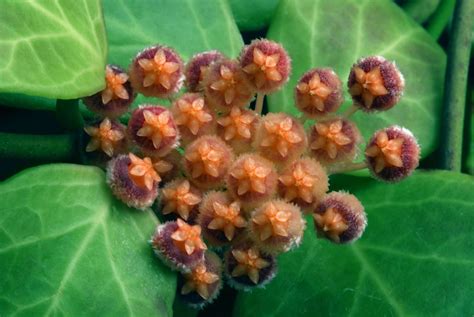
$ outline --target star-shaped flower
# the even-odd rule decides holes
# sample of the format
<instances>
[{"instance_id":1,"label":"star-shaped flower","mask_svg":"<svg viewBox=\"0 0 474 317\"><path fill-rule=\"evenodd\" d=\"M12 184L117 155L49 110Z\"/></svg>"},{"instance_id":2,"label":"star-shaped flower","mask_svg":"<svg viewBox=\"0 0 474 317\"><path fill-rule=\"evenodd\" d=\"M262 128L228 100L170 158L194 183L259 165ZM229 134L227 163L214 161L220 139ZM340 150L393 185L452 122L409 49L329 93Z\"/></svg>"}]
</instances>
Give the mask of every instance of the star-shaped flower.
<instances>
[{"instance_id":1,"label":"star-shaped flower","mask_svg":"<svg viewBox=\"0 0 474 317\"><path fill-rule=\"evenodd\" d=\"M350 144L352 141L350 137L344 134L342 130L343 126L342 120L335 120L330 122L324 123L320 122L315 125L317 136L314 142L310 146L311 149L316 150L320 149L324 150L331 159L336 158L340 147Z\"/></svg>"},{"instance_id":2,"label":"star-shaped flower","mask_svg":"<svg viewBox=\"0 0 474 317\"><path fill-rule=\"evenodd\" d=\"M320 77L318 73L314 73L313 77L312 77L308 83L302 82L298 84L296 88L301 94L306 95L311 99L311 104L306 105L309 106L314 107L320 111L324 111L324 103L327 98L332 92L332 91L328 86L321 82Z\"/></svg>"},{"instance_id":3,"label":"star-shaped flower","mask_svg":"<svg viewBox=\"0 0 474 317\"><path fill-rule=\"evenodd\" d=\"M220 153L218 149L214 149L206 140L202 140L204 141L193 151L189 151L185 156L186 160L192 163L191 170L191 174L192 178L197 178L204 174L205 175L209 175L213 177L219 177L219 168L222 162L222 153Z\"/></svg>"},{"instance_id":4,"label":"star-shaped flower","mask_svg":"<svg viewBox=\"0 0 474 317\"><path fill-rule=\"evenodd\" d=\"M237 194L240 196L245 194L250 191L262 194L266 193L265 181L268 175L272 172L271 168L262 164L251 157L247 157L242 164L238 165L230 172L232 177L238 180L238 185Z\"/></svg>"},{"instance_id":5,"label":"star-shaped flower","mask_svg":"<svg viewBox=\"0 0 474 317\"><path fill-rule=\"evenodd\" d=\"M275 236L288 237L288 231L289 221L291 216L291 212L286 210L278 210L273 202L271 202L266 205L265 209L261 212L256 214L252 219L252 221L261 227L259 237L262 242L269 238Z\"/></svg>"},{"instance_id":6,"label":"star-shaped flower","mask_svg":"<svg viewBox=\"0 0 474 317\"><path fill-rule=\"evenodd\" d=\"M110 157L114 156L114 149L119 141L123 140L125 136L123 132L115 129L114 130L111 121L106 117L100 124L98 128L91 126L84 128L85 132L92 138L89 142L86 147L86 152L90 152L95 151L99 148Z\"/></svg>"},{"instance_id":7,"label":"star-shaped flower","mask_svg":"<svg viewBox=\"0 0 474 317\"><path fill-rule=\"evenodd\" d=\"M380 65L374 68L368 72L365 72L362 68L355 66L354 70L356 82L350 88L350 93L354 96L361 95L364 103L368 108L371 108L375 97L385 95L389 93L389 92L384 85L384 81L380 71Z\"/></svg>"},{"instance_id":8,"label":"star-shaped flower","mask_svg":"<svg viewBox=\"0 0 474 317\"><path fill-rule=\"evenodd\" d=\"M309 173L310 172L304 170L302 163L297 163L292 171L279 177L280 182L285 185L285 199L289 201L293 200L296 198L300 198L308 203L312 203L314 198L312 191L316 183L317 178Z\"/></svg>"},{"instance_id":9,"label":"star-shaped flower","mask_svg":"<svg viewBox=\"0 0 474 317\"><path fill-rule=\"evenodd\" d=\"M212 230L219 230L223 231L227 239L230 241L234 238L236 228L243 228L246 226L246 222L241 214L240 205L238 202L234 202L229 205L225 205L218 202L214 202L212 206L214 211L214 219L208 224L208 228Z\"/></svg>"},{"instance_id":10,"label":"star-shaped flower","mask_svg":"<svg viewBox=\"0 0 474 317\"><path fill-rule=\"evenodd\" d=\"M190 211L198 204L201 202L201 197L195 194L190 191L191 186L188 180L183 180L182 182L178 182L174 184L169 184L173 186L163 188L162 192L163 194L163 202L164 206L162 210L162 214L178 213L184 220L188 219Z\"/></svg>"},{"instance_id":11,"label":"star-shaped flower","mask_svg":"<svg viewBox=\"0 0 474 317\"><path fill-rule=\"evenodd\" d=\"M269 267L270 263L261 257L258 250L254 248L250 248L246 250L240 250L238 249L232 250L232 255L238 263L231 273L231 277L238 277L246 274L253 283L258 284L259 278L259 271L264 268Z\"/></svg>"},{"instance_id":12,"label":"star-shaped flower","mask_svg":"<svg viewBox=\"0 0 474 317\"><path fill-rule=\"evenodd\" d=\"M148 87L154 85L161 85L166 89L170 89L172 84L169 76L179 70L179 63L167 61L166 55L164 49L158 49L154 55L153 59L149 59L143 58L138 60L138 63L143 70L145 74L143 81L143 86Z\"/></svg>"},{"instance_id":13,"label":"star-shaped flower","mask_svg":"<svg viewBox=\"0 0 474 317\"><path fill-rule=\"evenodd\" d=\"M150 158L148 157L141 159L133 154L134 153L129 153L129 157L131 162L128 168L129 173L130 177L135 184L140 187L145 187L149 190L152 190L154 185L155 184L161 181L161 179L159 175L155 169L153 164Z\"/></svg>"},{"instance_id":14,"label":"star-shaped flower","mask_svg":"<svg viewBox=\"0 0 474 317\"><path fill-rule=\"evenodd\" d=\"M208 271L204 264L200 264L194 269L193 269L191 273L184 274L186 281L181 290L181 294L185 295L195 291L199 294L202 298L207 300L209 297L209 293L208 286L220 280L218 275Z\"/></svg>"},{"instance_id":15,"label":"star-shaped flower","mask_svg":"<svg viewBox=\"0 0 474 317\"><path fill-rule=\"evenodd\" d=\"M208 246L206 246L201 238L201 227L198 225L191 226L182 220L178 218L177 221L178 228L171 236L172 239L176 247L182 252L190 255L197 250L206 250Z\"/></svg>"},{"instance_id":16,"label":"star-shaped flower","mask_svg":"<svg viewBox=\"0 0 474 317\"><path fill-rule=\"evenodd\" d=\"M115 73L113 69L109 65L106 68L106 88L102 91L101 95L103 104L106 104L115 99L122 99L126 100L129 99L129 95L124 85L128 80L129 76L125 73Z\"/></svg>"},{"instance_id":17,"label":"star-shaped flower","mask_svg":"<svg viewBox=\"0 0 474 317\"><path fill-rule=\"evenodd\" d=\"M378 173L382 171L386 167L403 167L402 152L402 147L405 139L401 138L389 139L386 132L382 131L377 136L374 144L367 148L365 153L369 157L375 158L375 172Z\"/></svg>"},{"instance_id":18,"label":"star-shaped flower","mask_svg":"<svg viewBox=\"0 0 474 317\"><path fill-rule=\"evenodd\" d=\"M315 213L313 216L319 228L321 228L329 238L338 243L340 240L339 235L346 231L349 227L344 219L339 212L336 211L335 208L329 207L323 214Z\"/></svg>"},{"instance_id":19,"label":"star-shaped flower","mask_svg":"<svg viewBox=\"0 0 474 317\"><path fill-rule=\"evenodd\" d=\"M282 80L282 74L278 71L277 66L280 58L280 54L276 53L277 54L267 55L258 48L256 46L253 50L253 62L243 67L244 72L251 74L255 76L255 83L257 88L261 88L267 80L274 81L278 81Z\"/></svg>"},{"instance_id":20,"label":"star-shaped flower","mask_svg":"<svg viewBox=\"0 0 474 317\"><path fill-rule=\"evenodd\" d=\"M252 134L251 131L251 126L252 122L256 119L254 112L243 110L237 107L233 107L229 115L222 117L217 120L217 123L225 128L224 137L225 141L229 141L235 138L251 139Z\"/></svg>"},{"instance_id":21,"label":"star-shaped flower","mask_svg":"<svg viewBox=\"0 0 474 317\"><path fill-rule=\"evenodd\" d=\"M212 83L209 87L213 90L221 92L223 94L225 103L228 105L232 104L232 103L236 97L237 92L236 91L236 87L238 83L236 79L235 74L230 68L225 65L221 65L219 70L220 78Z\"/></svg>"},{"instance_id":22,"label":"star-shaped flower","mask_svg":"<svg viewBox=\"0 0 474 317\"><path fill-rule=\"evenodd\" d=\"M204 98L198 97L192 101L182 98L177 101L177 110L175 113L175 121L178 126L184 126L188 128L193 135L197 135L201 127L205 124L209 122L213 119L212 115L205 109L205 105Z\"/></svg>"},{"instance_id":23,"label":"star-shaped flower","mask_svg":"<svg viewBox=\"0 0 474 317\"><path fill-rule=\"evenodd\" d=\"M158 114L153 113L153 112L148 110L144 110L143 115L145 120L142 128L137 131L137 135L141 137L145 137L151 139L153 143L153 146L157 149L159 148L163 138L168 137L175 137L177 133L176 129L170 124L171 116L170 112L166 110Z\"/></svg>"},{"instance_id":24,"label":"star-shaped flower","mask_svg":"<svg viewBox=\"0 0 474 317\"><path fill-rule=\"evenodd\" d=\"M303 141L303 138L297 133L292 130L293 126L293 121L290 117L284 119L280 122L268 121L264 121L264 128L269 135L263 139L260 144L263 147L274 147L282 157L287 157L289 150L292 145L297 144Z\"/></svg>"}]
</instances>

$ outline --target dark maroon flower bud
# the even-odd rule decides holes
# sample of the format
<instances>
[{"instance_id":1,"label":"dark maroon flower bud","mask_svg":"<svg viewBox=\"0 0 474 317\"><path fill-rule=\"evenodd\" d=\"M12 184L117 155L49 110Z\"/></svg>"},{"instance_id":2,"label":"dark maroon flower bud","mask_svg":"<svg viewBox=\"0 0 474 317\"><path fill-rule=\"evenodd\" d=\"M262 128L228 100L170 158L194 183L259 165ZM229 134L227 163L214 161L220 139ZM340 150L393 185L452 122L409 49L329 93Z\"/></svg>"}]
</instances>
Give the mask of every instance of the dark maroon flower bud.
<instances>
[{"instance_id":1,"label":"dark maroon flower bud","mask_svg":"<svg viewBox=\"0 0 474 317\"><path fill-rule=\"evenodd\" d=\"M209 66L213 63L222 58L224 58L223 54L215 50L195 54L192 58L187 64L185 70L185 75L186 79L185 84L188 91L193 92L203 91L203 81L207 73Z\"/></svg>"},{"instance_id":2,"label":"dark maroon flower bud","mask_svg":"<svg viewBox=\"0 0 474 317\"><path fill-rule=\"evenodd\" d=\"M381 56L369 56L371 57L362 58L353 66L349 75L348 83L349 91L352 97L354 104L361 109L367 112L378 111L384 111L393 107L399 100L403 93L404 87L404 78L394 63L387 60Z\"/></svg>"},{"instance_id":3,"label":"dark maroon flower bud","mask_svg":"<svg viewBox=\"0 0 474 317\"><path fill-rule=\"evenodd\" d=\"M299 80L295 89L295 103L297 108L308 118L315 119L337 111L344 100L342 90L342 84L336 73L331 68L315 68L305 73Z\"/></svg>"},{"instance_id":4,"label":"dark maroon flower bud","mask_svg":"<svg viewBox=\"0 0 474 317\"><path fill-rule=\"evenodd\" d=\"M289 56L283 46L276 42L265 39L258 39L251 42L251 44L244 47L240 56L240 63L244 72L256 91L260 93L269 93L280 89L288 80L291 70L291 61Z\"/></svg>"},{"instance_id":5,"label":"dark maroon flower bud","mask_svg":"<svg viewBox=\"0 0 474 317\"><path fill-rule=\"evenodd\" d=\"M152 205L158 194L158 183L162 180L150 158L146 157L142 159L129 152L129 155L120 155L110 161L107 167L107 181L115 196L120 200L129 206L140 209L144 209Z\"/></svg>"},{"instance_id":6,"label":"dark maroon flower bud","mask_svg":"<svg viewBox=\"0 0 474 317\"><path fill-rule=\"evenodd\" d=\"M366 162L373 176L378 179L389 182L396 182L405 178L411 174L414 169L418 166L420 149L415 138L411 132L404 128L396 126L392 126L385 129L380 130L375 133L367 145L365 152Z\"/></svg>"},{"instance_id":7,"label":"dark maroon flower bud","mask_svg":"<svg viewBox=\"0 0 474 317\"><path fill-rule=\"evenodd\" d=\"M145 49L137 54L130 67L130 80L135 90L145 96L161 98L167 98L178 92L182 85L183 79L183 71L184 67L181 57L172 49L166 46L156 45Z\"/></svg>"},{"instance_id":8,"label":"dark maroon flower bud","mask_svg":"<svg viewBox=\"0 0 474 317\"><path fill-rule=\"evenodd\" d=\"M202 227L204 239L214 246L222 246L236 240L244 233L247 223L244 217L244 213L239 202L235 201L229 197L228 193L223 192L211 191L206 194L199 208L198 224Z\"/></svg>"},{"instance_id":9,"label":"dark maroon flower bud","mask_svg":"<svg viewBox=\"0 0 474 317\"><path fill-rule=\"evenodd\" d=\"M214 134L216 129L215 113L208 108L203 95L196 93L186 93L173 102L171 109L170 109L175 119L175 123L179 128L182 146L190 143L200 136L210 134Z\"/></svg>"},{"instance_id":10,"label":"dark maroon flower bud","mask_svg":"<svg viewBox=\"0 0 474 317\"><path fill-rule=\"evenodd\" d=\"M256 287L262 287L269 283L276 275L277 271L277 264L276 259L274 256L264 253L250 243L243 243L229 249L224 256L225 273L231 286L239 290L249 291Z\"/></svg>"},{"instance_id":11,"label":"dark maroon flower bud","mask_svg":"<svg viewBox=\"0 0 474 317\"><path fill-rule=\"evenodd\" d=\"M206 100L212 109L226 113L230 112L233 107L242 108L248 106L254 95L254 91L237 61L226 59L221 59L210 66L203 83Z\"/></svg>"},{"instance_id":12,"label":"dark maroon flower bud","mask_svg":"<svg viewBox=\"0 0 474 317\"><path fill-rule=\"evenodd\" d=\"M171 113L167 108L161 106L143 105L133 112L128 124L128 132L130 137L145 154L152 156L163 156L167 154L173 149L177 147L179 143L179 133L173 117Z\"/></svg>"},{"instance_id":13,"label":"dark maroon flower bud","mask_svg":"<svg viewBox=\"0 0 474 317\"><path fill-rule=\"evenodd\" d=\"M332 192L325 197L314 211L313 215L314 219L315 229L317 230L318 236L326 238L335 243L345 243L352 242L360 238L366 227L367 221L363 206L355 196L344 192Z\"/></svg>"},{"instance_id":14,"label":"dark maroon flower bud","mask_svg":"<svg viewBox=\"0 0 474 317\"><path fill-rule=\"evenodd\" d=\"M199 225L191 226L179 218L176 221L168 222L157 226L156 232L152 237L151 243L156 255L161 258L164 262L172 268L184 272L188 272L204 261L204 252L207 248L201 237L201 229Z\"/></svg>"},{"instance_id":15,"label":"dark maroon flower bud","mask_svg":"<svg viewBox=\"0 0 474 317\"><path fill-rule=\"evenodd\" d=\"M129 81L129 77L125 71L119 67L114 65L107 65L106 70L105 79L106 85L105 89L93 95L83 98L83 101L89 110L103 117L116 118L127 112L130 106L135 99L136 95Z\"/></svg>"},{"instance_id":16,"label":"dark maroon flower bud","mask_svg":"<svg viewBox=\"0 0 474 317\"><path fill-rule=\"evenodd\" d=\"M204 257L204 261L198 265L188 273L183 273L178 276L177 290L177 294L180 300L192 307L200 309L206 305L213 302L219 294L222 287L222 262L215 252L206 251Z\"/></svg>"},{"instance_id":17,"label":"dark maroon flower bud","mask_svg":"<svg viewBox=\"0 0 474 317\"><path fill-rule=\"evenodd\" d=\"M255 243L258 248L270 254L275 254L287 251L299 245L301 241L306 223L299 208L295 205L278 199L267 202L251 213L251 218L249 221L249 233L250 237Z\"/></svg>"},{"instance_id":18,"label":"dark maroon flower bud","mask_svg":"<svg viewBox=\"0 0 474 317\"><path fill-rule=\"evenodd\" d=\"M359 130L355 124L347 119L338 118L328 120L319 122L312 127L309 133L309 146L312 156L325 165L336 163L352 161L357 153L357 146L359 143L361 138Z\"/></svg>"}]
</instances>

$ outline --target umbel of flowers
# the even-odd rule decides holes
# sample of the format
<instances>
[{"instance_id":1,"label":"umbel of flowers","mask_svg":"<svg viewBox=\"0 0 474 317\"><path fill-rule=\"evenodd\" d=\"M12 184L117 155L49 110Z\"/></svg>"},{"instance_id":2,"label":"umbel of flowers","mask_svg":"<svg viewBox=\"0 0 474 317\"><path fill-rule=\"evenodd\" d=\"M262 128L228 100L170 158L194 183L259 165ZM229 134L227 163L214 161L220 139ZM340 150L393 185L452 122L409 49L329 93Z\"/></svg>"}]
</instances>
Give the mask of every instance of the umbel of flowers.
<instances>
[{"instance_id":1,"label":"umbel of flowers","mask_svg":"<svg viewBox=\"0 0 474 317\"><path fill-rule=\"evenodd\" d=\"M216 298L224 280L233 287L244 290L260 287L271 281L277 270L277 256L300 245L306 225L304 214L312 215L317 235L336 244L353 242L361 236L367 224L364 208L356 197L346 192L329 192L328 174L368 167L373 177L386 182L401 181L418 166L419 148L413 135L403 127L391 126L375 132L364 147L359 129L349 118L357 110L372 113L389 110L400 100L404 86L404 79L394 63L379 56L363 57L352 66L347 83L353 106L343 114L336 114L343 101L343 83L331 68L313 68L302 75L294 89L295 106L302 114L298 118L285 113L262 114L264 96L280 89L288 80L291 70L291 59L281 45L262 38L245 46L237 59L231 59L216 51L203 52L192 57L185 66L179 54L169 47L158 45L146 48L137 54L127 71L110 64L106 70L106 89L84 99L85 104L101 118L85 128L87 157L97 163L107 164L107 181L116 197L131 207L142 209L150 207L166 221L158 226L151 239L151 245L158 257L171 268L180 272L177 295L193 307L200 307ZM170 108L155 104L144 104L133 110L126 128L117 119L128 110L137 94L171 100ZM315 121L307 130L303 125L307 119ZM256 96L254 111L249 107Z\"/></svg>"}]
</instances>

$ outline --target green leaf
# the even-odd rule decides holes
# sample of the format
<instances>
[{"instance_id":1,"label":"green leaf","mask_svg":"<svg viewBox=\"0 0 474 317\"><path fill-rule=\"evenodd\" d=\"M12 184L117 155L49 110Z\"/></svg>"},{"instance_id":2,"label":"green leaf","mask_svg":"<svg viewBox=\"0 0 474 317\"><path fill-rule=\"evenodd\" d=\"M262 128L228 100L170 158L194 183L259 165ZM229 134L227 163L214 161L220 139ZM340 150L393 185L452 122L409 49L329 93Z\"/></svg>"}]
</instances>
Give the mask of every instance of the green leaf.
<instances>
[{"instance_id":1,"label":"green leaf","mask_svg":"<svg viewBox=\"0 0 474 317\"><path fill-rule=\"evenodd\" d=\"M0 3L0 92L13 92L52 98L65 99L71 99L91 94L104 88L104 75L106 48L105 30L102 16L102 12L99 0L54 1L46 0L32 0L28 1L4 0Z\"/></svg>"},{"instance_id":2,"label":"green leaf","mask_svg":"<svg viewBox=\"0 0 474 317\"><path fill-rule=\"evenodd\" d=\"M356 113L353 118L358 123L363 135L367 138L377 129L393 124L401 125L411 130L418 139L422 149L422 155L425 156L434 150L438 142L438 133L439 128L446 57L444 52L424 30L410 18L393 2L386 0L375 1L367 0L339 0L325 1L303 0L282 0L268 34L268 37L280 42L287 48L293 60L293 74L287 86L280 92L269 97L270 111L285 111L293 114L297 113L293 99L293 90L299 77L309 68L326 66L334 68L344 82L346 82L350 68L358 58L370 55L382 55L396 62L406 79L405 93L400 102L394 109L374 115L368 115L361 112ZM350 97L346 91L346 101L343 110L350 105Z\"/></svg>"},{"instance_id":3,"label":"green leaf","mask_svg":"<svg viewBox=\"0 0 474 317\"><path fill-rule=\"evenodd\" d=\"M127 69L132 60L138 52L146 47L157 44L163 44L173 47L187 61L196 53L203 51L216 49L231 57L236 57L242 47L243 42L226 0L217 0L213 1L205 0L138 0L134 1L116 0L103 0L109 47L109 62ZM144 102L157 102L156 99L140 96L134 102L135 106ZM168 104L162 100L158 101L163 104Z\"/></svg>"},{"instance_id":4,"label":"green leaf","mask_svg":"<svg viewBox=\"0 0 474 317\"><path fill-rule=\"evenodd\" d=\"M353 193L361 200L368 214L368 226L362 238L353 244L341 246L322 240L317 240L310 220L301 248L279 257L279 274L264 290L240 294L236 303L235 316L290 316L294 317L307 316L470 316L474 310L474 249L472 245L472 233L474 229L474 203L472 199L473 177L465 175L439 171L433 172L417 173L407 180L395 185L382 184L370 179L346 176L337 179L336 184Z\"/></svg>"},{"instance_id":5,"label":"green leaf","mask_svg":"<svg viewBox=\"0 0 474 317\"><path fill-rule=\"evenodd\" d=\"M421 24L423 23L434 13L441 2L441 0L408 0L404 2L402 7L408 15L412 17L416 21Z\"/></svg>"},{"instance_id":6,"label":"green leaf","mask_svg":"<svg viewBox=\"0 0 474 317\"><path fill-rule=\"evenodd\" d=\"M465 164L465 168L468 173L472 175L474 175L474 114L471 115L471 120L469 125L470 129L469 141L469 145L467 158ZM474 101L474 91L472 91L469 95L468 93L468 98L470 97L471 98L471 102Z\"/></svg>"},{"instance_id":7,"label":"green leaf","mask_svg":"<svg viewBox=\"0 0 474 317\"><path fill-rule=\"evenodd\" d=\"M25 316L62 315L69 316L170 316L175 290L175 275L155 258L147 242L158 222L151 211L141 212L127 207L113 198L105 182L105 174L97 168L63 164L42 166L25 171L6 181L0 185L0 277L0 310L4 316Z\"/></svg>"},{"instance_id":8,"label":"green leaf","mask_svg":"<svg viewBox=\"0 0 474 317\"><path fill-rule=\"evenodd\" d=\"M251 0L230 0L230 6L231 6L233 15L240 30L245 31L254 31L262 29L268 26L273 15L277 7L279 0L261 0L257 1Z\"/></svg>"}]
</instances>

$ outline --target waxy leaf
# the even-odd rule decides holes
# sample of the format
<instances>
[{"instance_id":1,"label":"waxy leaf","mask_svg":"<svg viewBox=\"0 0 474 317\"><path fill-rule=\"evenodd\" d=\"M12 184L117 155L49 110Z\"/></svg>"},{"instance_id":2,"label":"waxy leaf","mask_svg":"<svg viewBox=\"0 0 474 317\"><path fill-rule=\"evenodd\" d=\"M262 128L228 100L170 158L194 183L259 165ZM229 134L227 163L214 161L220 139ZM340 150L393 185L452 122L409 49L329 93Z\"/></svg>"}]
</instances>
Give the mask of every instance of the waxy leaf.
<instances>
[{"instance_id":1,"label":"waxy leaf","mask_svg":"<svg viewBox=\"0 0 474 317\"><path fill-rule=\"evenodd\" d=\"M39 316L54 315L77 316L170 316L175 292L175 275L156 258L147 243L158 221L151 211L142 212L127 207L113 198L105 182L105 174L97 168L63 164L44 166L27 170L0 184L0 303L1 316Z\"/></svg>"},{"instance_id":2,"label":"waxy leaf","mask_svg":"<svg viewBox=\"0 0 474 317\"><path fill-rule=\"evenodd\" d=\"M396 62L405 78L406 84L405 93L400 102L396 107L386 112L369 115L359 111L352 117L358 124L366 139L377 129L393 124L401 125L411 130L418 139L424 156L433 151L437 144L441 108L446 57L444 52L427 33L395 4L388 0L373 1L369 0L337 0L325 1L303 0L282 0L269 30L268 37L282 43L289 52L293 61L293 73L287 86L280 92L269 97L270 110L274 112L283 111L296 114L297 110L294 105L293 91L297 81L304 72L313 67L333 67L345 84L351 67L360 57L372 55L381 55ZM342 111L351 105L350 95L345 92L346 101Z\"/></svg>"},{"instance_id":3,"label":"waxy leaf","mask_svg":"<svg viewBox=\"0 0 474 317\"><path fill-rule=\"evenodd\" d=\"M71 99L90 94L104 88L104 72L106 57L106 40L100 0L85 0L63 1L39 0L22 1L12 0L2 0L0 4L0 92L12 92L52 98Z\"/></svg>"},{"instance_id":4,"label":"waxy leaf","mask_svg":"<svg viewBox=\"0 0 474 317\"><path fill-rule=\"evenodd\" d=\"M350 245L335 245L325 240L316 239L311 219L301 247L279 257L279 271L277 277L265 289L247 293L240 293L235 306L235 316L243 317L250 316L400 316L470 316L474 310L474 253L472 233L474 229L474 202L472 198L474 180L472 176L447 172L420 172L399 184L391 185L380 183L370 179L346 176L337 178L336 185L356 195L364 205L368 216L368 227L360 240Z\"/></svg>"}]
</instances>

